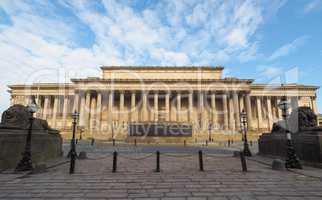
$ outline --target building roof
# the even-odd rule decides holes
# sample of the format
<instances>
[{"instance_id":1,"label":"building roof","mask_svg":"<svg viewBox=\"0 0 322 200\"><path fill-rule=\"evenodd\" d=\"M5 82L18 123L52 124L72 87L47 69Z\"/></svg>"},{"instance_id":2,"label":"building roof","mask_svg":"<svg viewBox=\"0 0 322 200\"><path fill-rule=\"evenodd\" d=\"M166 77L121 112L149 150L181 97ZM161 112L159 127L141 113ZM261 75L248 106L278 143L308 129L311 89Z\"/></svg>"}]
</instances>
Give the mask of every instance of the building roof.
<instances>
[{"instance_id":1,"label":"building roof","mask_svg":"<svg viewBox=\"0 0 322 200\"><path fill-rule=\"evenodd\" d=\"M101 66L101 69L104 70L110 70L123 69L134 70L138 70L142 69L147 70L152 69L150 70L157 69L168 69L185 70L189 69L190 70L197 70L201 69L210 70L224 70L224 67L220 66Z\"/></svg>"}]
</instances>

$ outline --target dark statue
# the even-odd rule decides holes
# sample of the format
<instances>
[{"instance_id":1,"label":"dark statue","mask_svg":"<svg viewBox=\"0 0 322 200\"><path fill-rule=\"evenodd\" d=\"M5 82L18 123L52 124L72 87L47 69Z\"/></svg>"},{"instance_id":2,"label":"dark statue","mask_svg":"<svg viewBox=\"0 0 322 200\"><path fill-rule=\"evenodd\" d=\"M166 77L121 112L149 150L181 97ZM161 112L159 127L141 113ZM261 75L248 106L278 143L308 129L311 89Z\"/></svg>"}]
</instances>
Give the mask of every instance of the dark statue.
<instances>
[{"instance_id":1,"label":"dark statue","mask_svg":"<svg viewBox=\"0 0 322 200\"><path fill-rule=\"evenodd\" d=\"M304 130L311 130L315 129L318 125L317 121L317 117L314 113L311 108L307 107L298 107L297 109L293 110L293 111L290 115L287 121L289 129L289 131L293 133L297 133ZM274 122L271 133L285 133L285 129L286 125L285 126L285 121L279 121L275 123Z\"/></svg>"},{"instance_id":2,"label":"dark statue","mask_svg":"<svg viewBox=\"0 0 322 200\"><path fill-rule=\"evenodd\" d=\"M4 112L3 112L0 125L0 128L19 129L28 129L30 125L30 121L29 120L32 114L28 111L27 107L19 104L15 104L9 108ZM35 118L33 122L33 129L38 130L52 130L49 126L46 120Z\"/></svg>"}]
</instances>

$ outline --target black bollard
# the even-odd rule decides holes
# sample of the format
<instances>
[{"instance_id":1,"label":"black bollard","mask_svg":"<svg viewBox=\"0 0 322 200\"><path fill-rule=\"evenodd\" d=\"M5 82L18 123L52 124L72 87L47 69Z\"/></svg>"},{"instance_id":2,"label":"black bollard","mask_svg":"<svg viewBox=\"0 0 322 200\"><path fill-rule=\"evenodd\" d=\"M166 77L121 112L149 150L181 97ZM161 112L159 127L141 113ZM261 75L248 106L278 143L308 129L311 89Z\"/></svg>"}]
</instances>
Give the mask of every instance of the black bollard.
<instances>
[{"instance_id":1,"label":"black bollard","mask_svg":"<svg viewBox=\"0 0 322 200\"><path fill-rule=\"evenodd\" d=\"M95 142L95 139L93 137L91 140L91 146L93 146Z\"/></svg>"},{"instance_id":2,"label":"black bollard","mask_svg":"<svg viewBox=\"0 0 322 200\"><path fill-rule=\"evenodd\" d=\"M199 169L200 171L204 171L203 160L203 154L202 150L199 150L198 154L199 152Z\"/></svg>"},{"instance_id":3,"label":"black bollard","mask_svg":"<svg viewBox=\"0 0 322 200\"><path fill-rule=\"evenodd\" d=\"M76 139L76 144L78 144L78 139Z\"/></svg>"},{"instance_id":4,"label":"black bollard","mask_svg":"<svg viewBox=\"0 0 322 200\"><path fill-rule=\"evenodd\" d=\"M160 152L158 151L156 151L156 168L155 172L160 172Z\"/></svg>"},{"instance_id":5,"label":"black bollard","mask_svg":"<svg viewBox=\"0 0 322 200\"><path fill-rule=\"evenodd\" d=\"M138 140L134 139L134 146L137 146L137 141Z\"/></svg>"},{"instance_id":6,"label":"black bollard","mask_svg":"<svg viewBox=\"0 0 322 200\"><path fill-rule=\"evenodd\" d=\"M241 161L242 169L243 172L247 172L247 165L245 157L243 151L240 151L240 157Z\"/></svg>"},{"instance_id":7,"label":"black bollard","mask_svg":"<svg viewBox=\"0 0 322 200\"><path fill-rule=\"evenodd\" d=\"M112 140L113 146L115 146L115 139Z\"/></svg>"},{"instance_id":8,"label":"black bollard","mask_svg":"<svg viewBox=\"0 0 322 200\"><path fill-rule=\"evenodd\" d=\"M117 153L115 150L113 153L113 167L112 171L114 174L117 170Z\"/></svg>"},{"instance_id":9,"label":"black bollard","mask_svg":"<svg viewBox=\"0 0 322 200\"><path fill-rule=\"evenodd\" d=\"M186 146L186 140L184 140L184 146Z\"/></svg>"},{"instance_id":10,"label":"black bollard","mask_svg":"<svg viewBox=\"0 0 322 200\"><path fill-rule=\"evenodd\" d=\"M208 140L206 140L206 146L208 146Z\"/></svg>"},{"instance_id":11,"label":"black bollard","mask_svg":"<svg viewBox=\"0 0 322 200\"><path fill-rule=\"evenodd\" d=\"M229 138L228 143L228 147L230 147L231 142Z\"/></svg>"}]
</instances>

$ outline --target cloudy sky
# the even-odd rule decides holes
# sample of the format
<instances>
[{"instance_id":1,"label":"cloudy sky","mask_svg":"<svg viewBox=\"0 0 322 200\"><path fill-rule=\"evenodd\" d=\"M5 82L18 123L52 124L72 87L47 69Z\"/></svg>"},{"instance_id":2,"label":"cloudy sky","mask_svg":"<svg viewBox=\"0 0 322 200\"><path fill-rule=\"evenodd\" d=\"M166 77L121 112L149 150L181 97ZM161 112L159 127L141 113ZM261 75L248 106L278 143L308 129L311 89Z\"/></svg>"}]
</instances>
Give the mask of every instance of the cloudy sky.
<instances>
[{"instance_id":1,"label":"cloudy sky","mask_svg":"<svg viewBox=\"0 0 322 200\"><path fill-rule=\"evenodd\" d=\"M225 76L231 76L254 79L259 83L274 83L278 82L299 83L322 86L322 0L202 0L57 0L48 1L30 0L0 0L0 112L9 105L8 84L40 82L68 82L71 77L100 76L100 65L198 65L225 66ZM319 92L318 100L320 112L322 110L322 96Z\"/></svg>"}]
</instances>

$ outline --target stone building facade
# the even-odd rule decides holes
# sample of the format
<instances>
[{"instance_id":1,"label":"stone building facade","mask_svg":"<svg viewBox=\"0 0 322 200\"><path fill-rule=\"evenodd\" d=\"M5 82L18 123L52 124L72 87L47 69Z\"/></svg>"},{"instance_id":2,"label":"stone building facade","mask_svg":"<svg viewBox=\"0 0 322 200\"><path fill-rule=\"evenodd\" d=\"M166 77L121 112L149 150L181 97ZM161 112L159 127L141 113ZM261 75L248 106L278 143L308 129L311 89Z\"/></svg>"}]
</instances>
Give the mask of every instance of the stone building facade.
<instances>
[{"instance_id":1,"label":"stone building facade","mask_svg":"<svg viewBox=\"0 0 322 200\"><path fill-rule=\"evenodd\" d=\"M35 114L41 118L46 119L52 127L62 130L67 136L70 132L71 126L71 113L75 110L80 113L78 128L84 135L106 139L128 139L128 125L134 123L167 123L188 124L192 125L193 131L192 139L209 138L209 134L216 134L221 135L236 133L238 138L240 127L240 113L243 109L247 112L248 128L254 134L269 130L274 122L282 118L281 113L277 106L282 96L287 95L291 104L291 109L301 106L309 106L317 114L316 93L319 87L295 84L280 85L262 84L255 84L253 79L242 79L222 77L223 67L179 67L137 66L110 66L101 68L102 77L92 77L77 79L71 79L71 83L62 84L42 83L27 85L10 85L11 104L28 104L33 96L41 109Z\"/></svg>"}]
</instances>

